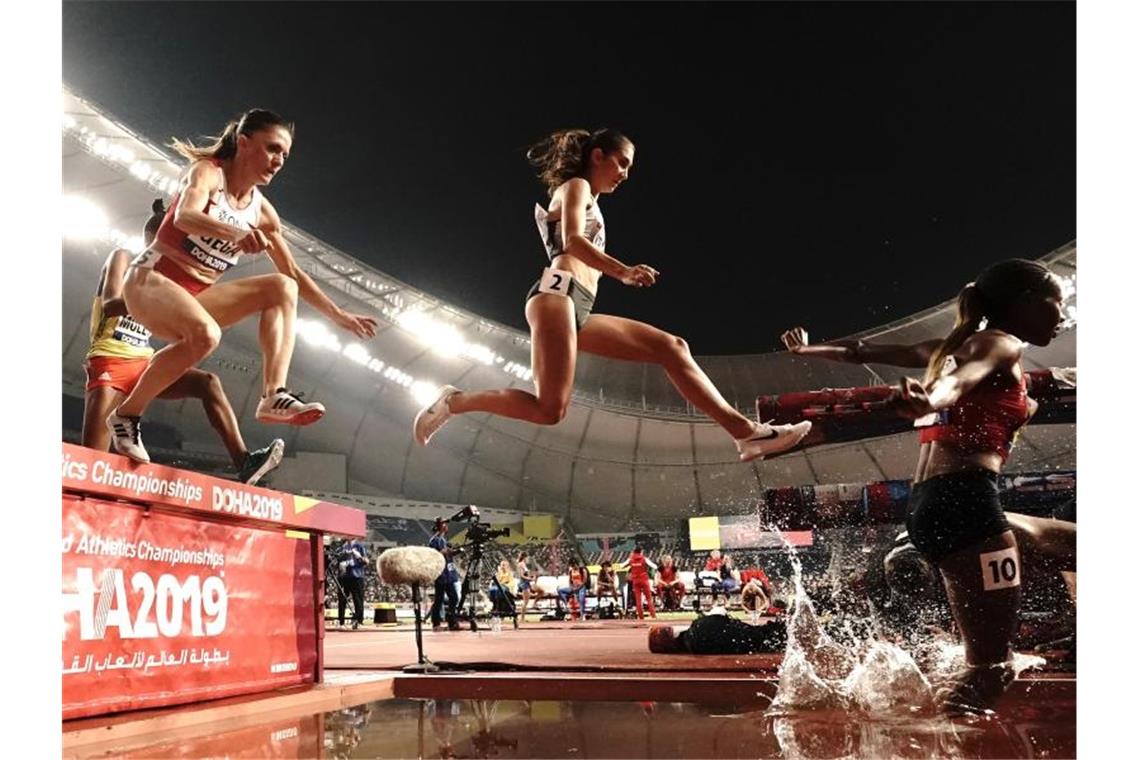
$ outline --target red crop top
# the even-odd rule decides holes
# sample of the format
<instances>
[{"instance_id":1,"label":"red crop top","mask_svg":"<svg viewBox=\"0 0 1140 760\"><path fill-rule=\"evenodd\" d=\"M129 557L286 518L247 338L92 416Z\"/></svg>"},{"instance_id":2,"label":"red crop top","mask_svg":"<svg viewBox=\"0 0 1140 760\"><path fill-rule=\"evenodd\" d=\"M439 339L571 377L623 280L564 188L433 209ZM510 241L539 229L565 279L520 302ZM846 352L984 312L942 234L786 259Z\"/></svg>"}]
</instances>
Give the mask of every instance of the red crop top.
<instances>
[{"instance_id":1,"label":"red crop top","mask_svg":"<svg viewBox=\"0 0 1140 760\"><path fill-rule=\"evenodd\" d=\"M1025 374L1022 370L1020 380L1015 380L1011 373L993 373L964 395L954 406L936 413L933 424L920 428L919 439L921 443L940 441L950 443L966 453L997 451L1005 462L1008 458L1017 431L1029 420L1029 413Z\"/></svg>"}]
</instances>

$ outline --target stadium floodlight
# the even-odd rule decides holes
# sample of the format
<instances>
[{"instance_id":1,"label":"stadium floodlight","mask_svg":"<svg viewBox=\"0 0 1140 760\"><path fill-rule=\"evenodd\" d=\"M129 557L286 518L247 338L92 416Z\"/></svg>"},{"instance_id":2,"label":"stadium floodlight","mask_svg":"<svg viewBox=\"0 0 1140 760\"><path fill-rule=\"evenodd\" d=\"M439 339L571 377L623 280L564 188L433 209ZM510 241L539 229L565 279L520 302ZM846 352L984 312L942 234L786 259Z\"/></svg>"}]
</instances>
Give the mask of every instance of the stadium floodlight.
<instances>
[{"instance_id":1,"label":"stadium floodlight","mask_svg":"<svg viewBox=\"0 0 1140 760\"><path fill-rule=\"evenodd\" d=\"M107 152L109 157L125 166L129 166L134 162L135 157L132 151L124 146L113 142L109 147Z\"/></svg>"},{"instance_id":2,"label":"stadium floodlight","mask_svg":"<svg viewBox=\"0 0 1140 760\"><path fill-rule=\"evenodd\" d=\"M463 352L465 356L481 363L489 366L495 363L497 356L495 352L488 347L481 344L473 343L467 343Z\"/></svg>"},{"instance_id":3,"label":"stadium floodlight","mask_svg":"<svg viewBox=\"0 0 1140 760\"><path fill-rule=\"evenodd\" d=\"M408 387L412 386L415 380L412 376L402 371L395 367L389 366L383 373L384 377L404 387Z\"/></svg>"},{"instance_id":4,"label":"stadium floodlight","mask_svg":"<svg viewBox=\"0 0 1140 760\"><path fill-rule=\"evenodd\" d=\"M138 253L142 251L145 246L142 236L138 235L131 236L117 229L110 229L107 235L116 247L124 249L133 253Z\"/></svg>"},{"instance_id":5,"label":"stadium floodlight","mask_svg":"<svg viewBox=\"0 0 1140 760\"><path fill-rule=\"evenodd\" d=\"M509 362L503 367L503 371L524 381L529 381L533 379L533 373L530 367L514 362Z\"/></svg>"},{"instance_id":6,"label":"stadium floodlight","mask_svg":"<svg viewBox=\"0 0 1140 760\"><path fill-rule=\"evenodd\" d=\"M402 311L396 319L399 326L411 333L417 340L426 345L434 352L444 356L452 357L462 355L465 343L463 337L456 328L433 318L421 311Z\"/></svg>"},{"instance_id":7,"label":"stadium floodlight","mask_svg":"<svg viewBox=\"0 0 1140 760\"><path fill-rule=\"evenodd\" d=\"M98 240L105 239L108 235L108 217L101 207L85 197L76 195L68 195L63 198L63 226L65 238L80 241Z\"/></svg>"},{"instance_id":8,"label":"stadium floodlight","mask_svg":"<svg viewBox=\"0 0 1140 760\"><path fill-rule=\"evenodd\" d=\"M439 393L439 386L427 381L415 381L409 386L409 391L416 403L422 406L427 404L433 401Z\"/></svg>"},{"instance_id":9,"label":"stadium floodlight","mask_svg":"<svg viewBox=\"0 0 1140 760\"><path fill-rule=\"evenodd\" d=\"M459 330L452 325L432 317L420 310L405 310L397 313L395 320L401 327L411 333L418 340L429 347L434 352L445 357L465 357L489 366L496 362L497 355L492 349L482 344L467 341Z\"/></svg>"},{"instance_id":10,"label":"stadium floodlight","mask_svg":"<svg viewBox=\"0 0 1140 760\"><path fill-rule=\"evenodd\" d=\"M295 325L296 333L309 345L321 347L340 352L342 347L339 341L322 321L297 318Z\"/></svg>"},{"instance_id":11,"label":"stadium floodlight","mask_svg":"<svg viewBox=\"0 0 1140 760\"><path fill-rule=\"evenodd\" d=\"M372 358L366 348L359 343L350 343L344 347L342 354L353 361L363 366L367 366Z\"/></svg>"}]
</instances>

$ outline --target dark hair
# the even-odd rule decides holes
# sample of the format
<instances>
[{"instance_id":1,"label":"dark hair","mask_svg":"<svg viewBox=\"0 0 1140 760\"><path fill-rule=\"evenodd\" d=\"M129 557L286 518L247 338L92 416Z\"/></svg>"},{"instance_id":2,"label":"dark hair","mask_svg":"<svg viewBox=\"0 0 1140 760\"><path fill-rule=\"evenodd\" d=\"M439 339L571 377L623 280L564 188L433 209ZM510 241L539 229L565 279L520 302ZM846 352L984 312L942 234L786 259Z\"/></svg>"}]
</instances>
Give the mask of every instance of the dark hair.
<instances>
[{"instance_id":1,"label":"dark hair","mask_svg":"<svg viewBox=\"0 0 1140 760\"><path fill-rule=\"evenodd\" d=\"M221 135L208 138L214 141L210 144L200 147L190 142L174 138L170 145L179 154L191 161L206 159L229 159L236 155L238 135L250 135L270 127L279 126L287 130L292 137L294 133L294 123L285 121L280 115L268 110L255 108L247 111L236 119L229 121Z\"/></svg>"},{"instance_id":2,"label":"dark hair","mask_svg":"<svg viewBox=\"0 0 1140 760\"><path fill-rule=\"evenodd\" d=\"M518 561L521 561L527 558L528 555L526 551L522 552L518 555Z\"/></svg>"},{"instance_id":3,"label":"dark hair","mask_svg":"<svg viewBox=\"0 0 1140 760\"><path fill-rule=\"evenodd\" d=\"M552 196L558 187L572 178L584 176L589 166L589 157L592 150L598 147L605 154L618 150L626 143L633 142L616 130L605 128L592 132L582 129L570 129L557 131L530 147L526 155L530 164L540 170L538 176L547 188L548 194Z\"/></svg>"},{"instance_id":4,"label":"dark hair","mask_svg":"<svg viewBox=\"0 0 1140 760\"><path fill-rule=\"evenodd\" d=\"M167 212L162 198L156 198L153 202L151 207L152 213L144 225L144 241L148 247L153 241Z\"/></svg>"},{"instance_id":5,"label":"dark hair","mask_svg":"<svg viewBox=\"0 0 1140 760\"><path fill-rule=\"evenodd\" d=\"M981 272L974 282L968 283L958 295L956 322L951 332L932 355L927 367L926 380L930 381L939 377L945 357L953 354L980 326L983 319L990 321L1003 319L1012 305L1025 295L1047 296L1057 292L1058 286L1055 276L1040 263L1023 259L1009 259L992 265Z\"/></svg>"}]
</instances>

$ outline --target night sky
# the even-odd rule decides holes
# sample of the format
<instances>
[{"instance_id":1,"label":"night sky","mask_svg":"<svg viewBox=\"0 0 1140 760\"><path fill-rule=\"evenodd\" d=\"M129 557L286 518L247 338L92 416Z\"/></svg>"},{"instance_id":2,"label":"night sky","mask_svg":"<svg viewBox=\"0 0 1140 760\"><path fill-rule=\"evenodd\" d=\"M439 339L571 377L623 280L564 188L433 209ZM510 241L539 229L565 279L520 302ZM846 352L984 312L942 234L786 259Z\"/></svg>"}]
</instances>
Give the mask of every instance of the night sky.
<instances>
[{"instance_id":1,"label":"night sky","mask_svg":"<svg viewBox=\"0 0 1140 760\"><path fill-rule=\"evenodd\" d=\"M1074 3L606 4L75 3L63 4L63 82L156 142L217 133L227 120L250 106L270 107L298 123L292 157L266 192L285 219L394 277L504 324L525 330L522 299L546 261L532 217L533 204L546 195L524 158L525 147L556 128L612 126L631 136L638 150L629 182L601 201L607 224L607 250L628 264L649 263L663 273L657 286L645 291L603 279L596 310L651 322L688 339L696 355L774 351L781 330L801 322L820 340L871 328L950 298L986 264L1011 256L1038 257L1076 237L1076 7Z\"/></svg>"}]
</instances>

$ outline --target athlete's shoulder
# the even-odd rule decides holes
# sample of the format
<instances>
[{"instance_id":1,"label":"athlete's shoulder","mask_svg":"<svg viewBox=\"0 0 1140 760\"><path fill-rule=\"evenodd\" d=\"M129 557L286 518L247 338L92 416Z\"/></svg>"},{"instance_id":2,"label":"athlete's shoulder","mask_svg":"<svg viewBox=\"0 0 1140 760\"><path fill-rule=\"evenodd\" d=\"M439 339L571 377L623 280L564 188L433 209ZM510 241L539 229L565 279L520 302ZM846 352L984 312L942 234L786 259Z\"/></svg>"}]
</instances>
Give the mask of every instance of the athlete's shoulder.
<instances>
[{"instance_id":1,"label":"athlete's shoulder","mask_svg":"<svg viewBox=\"0 0 1140 760\"><path fill-rule=\"evenodd\" d=\"M998 329L985 329L975 333L965 340L957 353L968 358L974 358L991 357L999 361L1012 363L1020 360L1025 344L1015 336Z\"/></svg>"},{"instance_id":2,"label":"athlete's shoulder","mask_svg":"<svg viewBox=\"0 0 1140 760\"><path fill-rule=\"evenodd\" d=\"M200 159L193 162L186 170L185 174L191 184L207 185L211 188L220 187L225 178L221 166L210 159Z\"/></svg>"},{"instance_id":3,"label":"athlete's shoulder","mask_svg":"<svg viewBox=\"0 0 1140 760\"><path fill-rule=\"evenodd\" d=\"M280 226L280 220L275 208L266 196L258 190L258 202L260 203L259 212L261 227L276 227Z\"/></svg>"},{"instance_id":4,"label":"athlete's shoulder","mask_svg":"<svg viewBox=\"0 0 1140 760\"><path fill-rule=\"evenodd\" d=\"M556 194L559 192L563 193L565 197L583 195L589 199L592 195L589 183L586 179L579 177L575 177L566 181L556 190Z\"/></svg>"}]
</instances>

